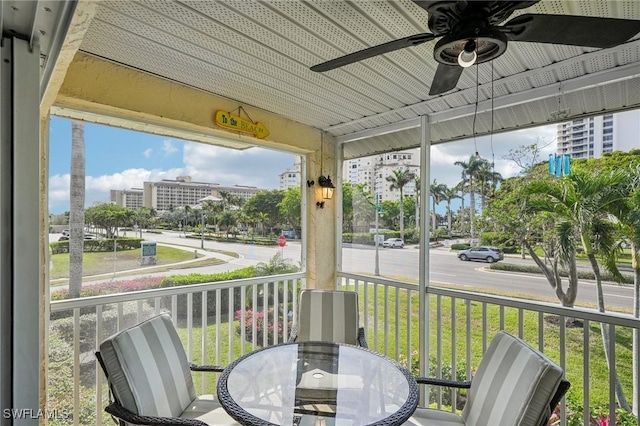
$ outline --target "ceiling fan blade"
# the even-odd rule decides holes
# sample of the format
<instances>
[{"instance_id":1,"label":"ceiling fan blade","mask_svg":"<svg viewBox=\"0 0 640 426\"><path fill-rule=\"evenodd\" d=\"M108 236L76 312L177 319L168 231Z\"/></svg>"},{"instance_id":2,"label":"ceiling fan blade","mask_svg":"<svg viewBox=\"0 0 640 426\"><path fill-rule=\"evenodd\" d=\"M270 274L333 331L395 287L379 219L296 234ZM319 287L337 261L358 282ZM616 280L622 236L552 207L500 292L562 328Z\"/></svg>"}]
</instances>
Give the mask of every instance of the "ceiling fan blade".
<instances>
[{"instance_id":1,"label":"ceiling fan blade","mask_svg":"<svg viewBox=\"0 0 640 426\"><path fill-rule=\"evenodd\" d=\"M437 68L436 73L432 82L429 95L437 95L446 92L455 88L463 71L463 68L459 66L447 65L440 63Z\"/></svg>"},{"instance_id":2,"label":"ceiling fan blade","mask_svg":"<svg viewBox=\"0 0 640 426\"><path fill-rule=\"evenodd\" d=\"M547 43L603 48L612 47L627 41L640 31L640 20L634 20L564 15L536 14L523 14L509 21L502 28L510 41L517 41Z\"/></svg>"},{"instance_id":3,"label":"ceiling fan blade","mask_svg":"<svg viewBox=\"0 0 640 426\"><path fill-rule=\"evenodd\" d=\"M365 49L340 57L312 66L310 69L315 72L323 72L331 70L353 63L376 56L404 48L418 45L428 41L433 40L436 36L430 33L422 33L403 38Z\"/></svg>"}]
</instances>

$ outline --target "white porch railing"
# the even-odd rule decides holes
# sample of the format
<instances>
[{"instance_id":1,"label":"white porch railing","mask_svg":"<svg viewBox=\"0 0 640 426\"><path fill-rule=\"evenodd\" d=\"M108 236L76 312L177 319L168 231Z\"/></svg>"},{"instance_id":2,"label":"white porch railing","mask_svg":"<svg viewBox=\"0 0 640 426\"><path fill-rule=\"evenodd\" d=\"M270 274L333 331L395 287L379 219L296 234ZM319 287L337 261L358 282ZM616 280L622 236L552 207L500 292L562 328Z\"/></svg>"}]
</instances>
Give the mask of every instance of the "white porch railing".
<instances>
[{"instance_id":1,"label":"white porch railing","mask_svg":"<svg viewBox=\"0 0 640 426\"><path fill-rule=\"evenodd\" d=\"M498 330L503 329L521 337L544 352L564 368L573 386L570 392L571 403L561 405L560 424L567 425L567 415L582 417L582 424L588 424L591 408L602 403L611 412L615 411L614 376L607 371L599 329L601 322L614 338L607 349L621 379L630 404L640 406L640 401L631 401L631 333L640 333L640 321L627 316L601 313L582 309L569 309L554 305L432 287L427 289L428 319L424 330L418 330L419 306L418 285L351 274L340 273L340 288L357 290L360 294L361 325L366 328L369 347L414 368L422 362L424 370L437 377L470 377L489 341ZM279 343L286 339L297 312L297 294L305 285L305 273L194 285L51 302L51 350L49 374L49 401L51 409L62 411L61 404L68 404L69 421L51 424L112 424L102 411L107 404L107 390L100 368L96 368L93 354L101 340L117 331L162 311L171 312L191 361L196 363L225 365L241 355L258 347ZM464 395L433 388L423 390L437 406L456 406L463 403ZM200 372L193 377L201 393L215 393L215 378ZM424 357L419 352L419 332L427 336ZM568 317L581 322L582 327L573 329L564 323ZM63 357L66 353L72 358L66 365Z\"/></svg>"},{"instance_id":2,"label":"white porch railing","mask_svg":"<svg viewBox=\"0 0 640 426\"><path fill-rule=\"evenodd\" d=\"M371 348L404 363L415 371L420 362L424 362L423 370L441 378L470 378L493 335L499 330L504 330L520 337L552 358L564 369L572 387L569 392L570 404L563 400L558 424L567 425L568 414L580 424L589 425L591 409L600 404L612 415L616 407L615 384L615 371L621 380L629 405L640 406L640 400L633 401L632 334L640 335L640 320L627 316L577 308L571 309L555 305L434 287L428 287L426 291L427 316L425 331L425 357L419 354L419 332L416 326L419 316L418 285L340 272L340 288L359 291L361 319L367 332L367 337ZM444 393L439 389L422 389L439 408L444 404L456 407L459 397L454 391ZM608 372L600 330L601 323L612 337L606 352L615 370Z\"/></svg>"},{"instance_id":3,"label":"white porch railing","mask_svg":"<svg viewBox=\"0 0 640 426\"><path fill-rule=\"evenodd\" d=\"M108 402L108 391L101 369L97 366L94 354L102 340L114 333L144 320L159 312L170 312L182 338L189 360L197 364L226 365L243 354L262 346L277 344L288 338L290 325L297 315L298 292L305 287L306 273L292 274L173 287L51 302L50 347L48 378L48 405L56 417L49 424L91 425L114 424L103 411ZM215 378L205 373L194 374L194 380L201 393L215 393Z\"/></svg>"}]
</instances>

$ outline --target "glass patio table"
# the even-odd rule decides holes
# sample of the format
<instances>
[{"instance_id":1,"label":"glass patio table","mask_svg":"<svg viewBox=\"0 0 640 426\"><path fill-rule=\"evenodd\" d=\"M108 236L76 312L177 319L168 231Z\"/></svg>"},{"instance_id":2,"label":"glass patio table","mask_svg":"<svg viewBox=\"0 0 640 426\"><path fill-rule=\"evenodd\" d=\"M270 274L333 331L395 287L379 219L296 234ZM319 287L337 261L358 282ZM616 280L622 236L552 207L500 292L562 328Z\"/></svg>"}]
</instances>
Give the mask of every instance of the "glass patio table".
<instances>
[{"instance_id":1,"label":"glass patio table","mask_svg":"<svg viewBox=\"0 0 640 426\"><path fill-rule=\"evenodd\" d=\"M254 426L267 425L306 425L321 426L400 425L410 417L416 408L418 400L418 385L410 372L393 360L364 348L349 345L323 342L301 342L276 345L255 351L240 358L226 367L218 382L217 392L221 405L233 418L242 424Z\"/></svg>"}]
</instances>

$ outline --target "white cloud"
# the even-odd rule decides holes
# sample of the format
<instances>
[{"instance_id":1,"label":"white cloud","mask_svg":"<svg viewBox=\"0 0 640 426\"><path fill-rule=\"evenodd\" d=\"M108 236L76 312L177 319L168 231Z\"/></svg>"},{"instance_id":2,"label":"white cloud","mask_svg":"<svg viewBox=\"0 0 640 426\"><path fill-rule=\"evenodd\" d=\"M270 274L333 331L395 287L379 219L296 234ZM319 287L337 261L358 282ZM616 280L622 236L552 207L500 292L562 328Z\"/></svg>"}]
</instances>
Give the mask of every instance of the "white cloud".
<instances>
[{"instance_id":1,"label":"white cloud","mask_svg":"<svg viewBox=\"0 0 640 426\"><path fill-rule=\"evenodd\" d=\"M194 181L209 182L225 185L242 185L255 186L259 188L270 189L279 188L279 175L287 169L292 169L295 161L295 155L259 148L252 148L240 151L203 144L185 144L183 152L183 159L185 167L185 174L191 176Z\"/></svg>"},{"instance_id":2,"label":"white cloud","mask_svg":"<svg viewBox=\"0 0 640 426\"><path fill-rule=\"evenodd\" d=\"M88 207L96 203L110 201L110 190L115 189L120 189L143 188L143 181L155 181L165 179L172 179L184 173L183 168L176 168L165 171L163 170L148 170L140 168L136 168L109 175L93 176L87 176L85 182L85 206ZM69 174L51 176L49 182L49 207L50 211L58 213L69 209L69 186L70 178Z\"/></svg>"},{"instance_id":3,"label":"white cloud","mask_svg":"<svg viewBox=\"0 0 640 426\"><path fill-rule=\"evenodd\" d=\"M174 146L172 140L164 140L163 143L162 151L168 156L178 151L178 148Z\"/></svg>"},{"instance_id":4,"label":"white cloud","mask_svg":"<svg viewBox=\"0 0 640 426\"><path fill-rule=\"evenodd\" d=\"M151 155L153 151L153 149L151 148L146 149L143 153L143 154L145 158L149 158Z\"/></svg>"}]
</instances>

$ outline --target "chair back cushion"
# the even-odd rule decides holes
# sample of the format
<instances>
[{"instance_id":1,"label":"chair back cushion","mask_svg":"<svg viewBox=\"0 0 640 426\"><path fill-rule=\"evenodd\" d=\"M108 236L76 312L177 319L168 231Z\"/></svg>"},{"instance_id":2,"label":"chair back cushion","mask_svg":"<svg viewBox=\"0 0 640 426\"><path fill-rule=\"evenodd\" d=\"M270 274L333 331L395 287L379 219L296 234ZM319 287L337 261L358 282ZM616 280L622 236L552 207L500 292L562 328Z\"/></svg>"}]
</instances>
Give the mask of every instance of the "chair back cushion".
<instances>
[{"instance_id":1,"label":"chair back cushion","mask_svg":"<svg viewBox=\"0 0 640 426\"><path fill-rule=\"evenodd\" d=\"M300 301L298 321L298 341L322 341L358 345L358 293L351 291L307 290L302 290L300 297Z\"/></svg>"},{"instance_id":2,"label":"chair back cushion","mask_svg":"<svg viewBox=\"0 0 640 426\"><path fill-rule=\"evenodd\" d=\"M563 377L563 371L551 360L516 337L502 331L495 337L484 355L471 384L467 401L462 413L466 426L538 426L550 417L549 405Z\"/></svg>"},{"instance_id":3,"label":"chair back cushion","mask_svg":"<svg viewBox=\"0 0 640 426\"><path fill-rule=\"evenodd\" d=\"M101 355L114 397L123 407L139 415L152 416L178 417L196 397L188 361L181 342L169 315L161 314L116 334L103 341L100 346Z\"/></svg>"}]
</instances>

